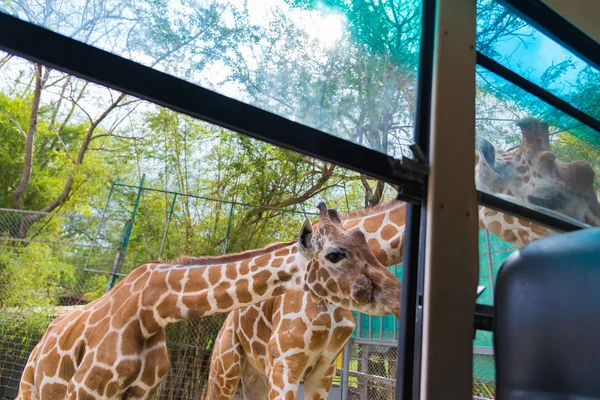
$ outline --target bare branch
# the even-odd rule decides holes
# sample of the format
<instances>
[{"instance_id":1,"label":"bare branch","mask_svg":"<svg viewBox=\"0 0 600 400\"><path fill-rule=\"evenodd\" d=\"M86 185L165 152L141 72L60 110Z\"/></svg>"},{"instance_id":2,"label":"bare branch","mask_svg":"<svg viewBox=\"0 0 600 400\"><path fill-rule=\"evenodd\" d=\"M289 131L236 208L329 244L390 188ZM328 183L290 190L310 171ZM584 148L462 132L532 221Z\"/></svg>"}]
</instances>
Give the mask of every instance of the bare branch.
<instances>
[{"instance_id":1,"label":"bare branch","mask_svg":"<svg viewBox=\"0 0 600 400\"><path fill-rule=\"evenodd\" d=\"M27 138L27 132L20 126L19 122L9 115L7 114L5 114L7 117L16 127L23 135L26 140Z\"/></svg>"},{"instance_id":2,"label":"bare branch","mask_svg":"<svg viewBox=\"0 0 600 400\"><path fill-rule=\"evenodd\" d=\"M83 96L84 93L86 88L87 88L88 82L85 82L85 83L79 92L76 99L69 98L72 102L71 108L70 109L67 115L62 122L62 123L58 131L59 134L62 133L66 126L68 122L69 122L73 115L76 107L77 102L79 102Z\"/></svg>"},{"instance_id":3,"label":"bare branch","mask_svg":"<svg viewBox=\"0 0 600 400\"><path fill-rule=\"evenodd\" d=\"M302 203L318 193L323 189L323 187L332 176L334 171L336 167L333 163L329 165L325 164L322 173L320 177L310 188L300 195L295 197L290 198L276 205L279 208L284 208L293 205L297 204Z\"/></svg>"},{"instance_id":4,"label":"bare branch","mask_svg":"<svg viewBox=\"0 0 600 400\"><path fill-rule=\"evenodd\" d=\"M0 69L2 69L11 59L14 55L10 54L6 54L1 60L0 58Z\"/></svg>"},{"instance_id":5,"label":"bare branch","mask_svg":"<svg viewBox=\"0 0 600 400\"><path fill-rule=\"evenodd\" d=\"M53 114L50 121L49 130L53 132L56 121L56 118L60 108L61 107L65 92L69 84L71 79L71 75L68 75L64 84L61 89L56 105L55 105Z\"/></svg>"},{"instance_id":6,"label":"bare branch","mask_svg":"<svg viewBox=\"0 0 600 400\"><path fill-rule=\"evenodd\" d=\"M92 122L85 136L80 149L76 162L78 165L82 163L93 134L95 130L98 126L118 105L121 100L125 98L126 94L122 93L96 120Z\"/></svg>"}]
</instances>

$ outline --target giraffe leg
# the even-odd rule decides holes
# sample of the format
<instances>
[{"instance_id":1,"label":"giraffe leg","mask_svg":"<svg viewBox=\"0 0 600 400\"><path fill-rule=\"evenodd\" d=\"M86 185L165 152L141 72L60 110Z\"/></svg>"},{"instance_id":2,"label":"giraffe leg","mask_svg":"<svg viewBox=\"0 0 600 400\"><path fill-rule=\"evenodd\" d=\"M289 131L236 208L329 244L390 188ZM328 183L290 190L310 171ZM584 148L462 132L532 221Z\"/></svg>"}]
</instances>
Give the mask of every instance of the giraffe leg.
<instances>
[{"instance_id":1,"label":"giraffe leg","mask_svg":"<svg viewBox=\"0 0 600 400\"><path fill-rule=\"evenodd\" d=\"M166 334L164 330L147 340L144 346L142 362L141 367L136 380L129 386L122 398L131 399L139 399L139 400L152 398L158 387L168 372L170 366L170 362L166 345Z\"/></svg>"},{"instance_id":2,"label":"giraffe leg","mask_svg":"<svg viewBox=\"0 0 600 400\"><path fill-rule=\"evenodd\" d=\"M269 378L269 400L281 399L290 400L296 399L297 394L300 381L304 373L306 366L294 360L299 355L304 358L306 356L302 353L290 356L275 358L270 369Z\"/></svg>"},{"instance_id":3,"label":"giraffe leg","mask_svg":"<svg viewBox=\"0 0 600 400\"><path fill-rule=\"evenodd\" d=\"M221 329L217 338L211 359L207 397L210 400L226 400L233 399L236 393L242 371L243 364L245 363L243 356L243 350L235 332L235 319L232 313L226 320Z\"/></svg>"},{"instance_id":4,"label":"giraffe leg","mask_svg":"<svg viewBox=\"0 0 600 400\"><path fill-rule=\"evenodd\" d=\"M262 373L258 372L255 368L248 363L245 367L241 377L244 397L245 400L264 400L267 398L269 389L267 377Z\"/></svg>"},{"instance_id":5,"label":"giraffe leg","mask_svg":"<svg viewBox=\"0 0 600 400\"><path fill-rule=\"evenodd\" d=\"M334 362L330 366L323 368L316 367L304 380L304 400L326 400L328 397L336 371L336 366Z\"/></svg>"}]
</instances>

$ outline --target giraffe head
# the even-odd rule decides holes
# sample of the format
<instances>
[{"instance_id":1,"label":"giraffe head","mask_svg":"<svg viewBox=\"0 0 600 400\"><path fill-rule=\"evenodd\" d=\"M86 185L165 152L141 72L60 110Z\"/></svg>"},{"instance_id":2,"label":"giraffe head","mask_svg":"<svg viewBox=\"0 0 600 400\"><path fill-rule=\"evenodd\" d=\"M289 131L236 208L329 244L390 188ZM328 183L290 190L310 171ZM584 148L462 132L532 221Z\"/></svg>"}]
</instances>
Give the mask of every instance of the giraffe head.
<instances>
[{"instance_id":1,"label":"giraffe head","mask_svg":"<svg viewBox=\"0 0 600 400\"><path fill-rule=\"evenodd\" d=\"M325 203L320 203L318 207L320 211L320 220L312 226L307 220L302 228L299 241L302 251L312 256L306 270L304 288L315 297L324 298L334 304L350 309L375 315L385 315L391 313L399 316L401 284L397 278L382 264L378 260L368 246L364 233L358 230L345 230L336 211L332 209L327 209Z\"/></svg>"},{"instance_id":2,"label":"giraffe head","mask_svg":"<svg viewBox=\"0 0 600 400\"><path fill-rule=\"evenodd\" d=\"M596 226L600 225L600 205L593 188L594 171L591 165L585 161L563 162L557 159L549 144L548 124L533 118L525 118L517 123L522 133L522 142L517 150L505 152L497 151L490 142L482 138L477 137L477 147L479 151L476 155L476 181L478 189L489 193L509 195L523 202L555 211L590 225Z\"/></svg>"}]
</instances>

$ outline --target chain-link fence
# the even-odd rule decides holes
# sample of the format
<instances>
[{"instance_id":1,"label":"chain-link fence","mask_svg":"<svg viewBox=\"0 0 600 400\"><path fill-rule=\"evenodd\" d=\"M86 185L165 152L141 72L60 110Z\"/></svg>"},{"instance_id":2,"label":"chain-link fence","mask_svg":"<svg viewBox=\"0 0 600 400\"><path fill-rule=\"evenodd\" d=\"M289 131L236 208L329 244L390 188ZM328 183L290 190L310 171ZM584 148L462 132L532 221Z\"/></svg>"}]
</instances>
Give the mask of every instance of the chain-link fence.
<instances>
[{"instance_id":1,"label":"chain-link fence","mask_svg":"<svg viewBox=\"0 0 600 400\"><path fill-rule=\"evenodd\" d=\"M114 183L101 210L90 210L88 215L0 209L0 399L15 399L19 381L29 354L44 333L50 321L57 316L100 297L122 277L138 266L155 259L173 259L181 255L214 255L260 247L275 241L288 240L299 230L305 217L315 214L301 210L283 210L184 194L175 192ZM214 341L226 316L222 314L168 325L167 342L171 366L156 395L158 399L204 398Z\"/></svg>"},{"instance_id":2,"label":"chain-link fence","mask_svg":"<svg viewBox=\"0 0 600 400\"><path fill-rule=\"evenodd\" d=\"M475 347L474 352L474 358L473 362L474 366L473 372L474 376L473 383L473 399L495 399L495 368L493 350L491 347Z\"/></svg>"},{"instance_id":3,"label":"chain-link fence","mask_svg":"<svg viewBox=\"0 0 600 400\"><path fill-rule=\"evenodd\" d=\"M344 397L349 400L391 400L395 399L396 379L397 346L395 341L387 341L352 338L343 353L346 359L342 360L340 369L341 381L341 391L347 391ZM347 376L345 371L346 367L348 371Z\"/></svg>"},{"instance_id":4,"label":"chain-link fence","mask_svg":"<svg viewBox=\"0 0 600 400\"><path fill-rule=\"evenodd\" d=\"M106 290L107 277L87 273L82 269L86 261L91 265L110 265L119 251L119 235L99 237L95 244L92 240L93 233L100 222L101 216L37 212L18 210L0 209L0 399L15 399L19 381L30 351L42 336L51 320L57 316L100 296ZM121 231L130 221L120 218L106 218L105 223L108 230Z\"/></svg>"},{"instance_id":5,"label":"chain-link fence","mask_svg":"<svg viewBox=\"0 0 600 400\"><path fill-rule=\"evenodd\" d=\"M154 259L171 259L183 254L206 255L247 250L292 237L308 214L301 210L279 210L129 185L114 184L102 210L93 210L87 215L62 214L0 209L0 399L14 399L28 354L46 330L49 321L61 313L98 298L119 278L137 266ZM395 385L398 321L394 316L378 317L355 313L357 326L347 350L348 360L339 360L339 369L331 396L337 396L344 388L342 376L345 364L348 370L346 398L385 399L394 397ZM225 315L217 315L208 318L186 321L168 326L167 333L171 367L157 394L160 399L204 398L213 345ZM474 345L473 397L492 400L495 395L494 364L491 332L478 332ZM482 230L480 234L480 284L488 287L478 302L492 305L494 280L502 261L513 251L512 247ZM402 269L400 264L390 269L402 280Z\"/></svg>"}]
</instances>

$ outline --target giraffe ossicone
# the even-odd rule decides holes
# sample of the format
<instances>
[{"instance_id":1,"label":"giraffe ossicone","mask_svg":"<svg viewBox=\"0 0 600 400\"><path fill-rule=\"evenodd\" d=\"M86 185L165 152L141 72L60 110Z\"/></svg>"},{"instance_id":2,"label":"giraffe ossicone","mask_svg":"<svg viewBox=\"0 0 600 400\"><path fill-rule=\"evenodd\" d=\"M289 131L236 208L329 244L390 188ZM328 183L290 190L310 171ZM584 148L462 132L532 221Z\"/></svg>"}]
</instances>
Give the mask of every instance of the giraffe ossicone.
<instances>
[{"instance_id":1,"label":"giraffe ossicone","mask_svg":"<svg viewBox=\"0 0 600 400\"><path fill-rule=\"evenodd\" d=\"M324 203L319 203L320 219L314 227L307 219L302 226L298 240L270 245L263 249L218 257L183 257L171 263L149 263L135 269L105 295L83 307L56 318L31 353L20 383L18 399L73 399L96 398L119 399L123 398L146 399L154 393L169 368L169 362L165 341L165 328L167 324L190 318L225 312L273 298L287 292L310 290L312 296L324 296L340 306L381 315L399 312L400 284L370 251L364 235L344 230L335 212L327 209Z\"/></svg>"}]
</instances>

